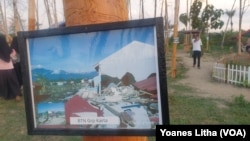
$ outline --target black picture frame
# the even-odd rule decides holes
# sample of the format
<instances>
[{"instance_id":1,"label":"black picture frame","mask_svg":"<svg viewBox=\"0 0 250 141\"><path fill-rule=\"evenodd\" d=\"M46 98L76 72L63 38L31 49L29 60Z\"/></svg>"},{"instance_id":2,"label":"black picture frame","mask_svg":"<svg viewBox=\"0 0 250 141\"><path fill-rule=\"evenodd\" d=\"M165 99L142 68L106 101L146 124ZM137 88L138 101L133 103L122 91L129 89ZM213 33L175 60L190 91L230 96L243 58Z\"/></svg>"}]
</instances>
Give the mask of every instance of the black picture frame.
<instances>
[{"instance_id":1,"label":"black picture frame","mask_svg":"<svg viewBox=\"0 0 250 141\"><path fill-rule=\"evenodd\" d=\"M163 17L153 18L109 23L55 28L33 31L24 31L18 32L18 42L20 46L21 59L23 79L23 86L28 135L65 135L98 136L155 136L156 125L169 125L168 95L164 42Z\"/></svg>"}]
</instances>

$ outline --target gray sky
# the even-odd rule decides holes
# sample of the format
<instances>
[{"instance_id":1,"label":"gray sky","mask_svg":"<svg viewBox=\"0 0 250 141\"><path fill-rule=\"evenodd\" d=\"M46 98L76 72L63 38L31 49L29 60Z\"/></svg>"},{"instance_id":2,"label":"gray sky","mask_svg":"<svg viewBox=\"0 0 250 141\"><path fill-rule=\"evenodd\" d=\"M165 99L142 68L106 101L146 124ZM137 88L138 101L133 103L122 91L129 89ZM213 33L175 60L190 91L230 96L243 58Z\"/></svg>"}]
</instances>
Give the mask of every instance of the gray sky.
<instances>
[{"instance_id":1,"label":"gray sky","mask_svg":"<svg viewBox=\"0 0 250 141\"><path fill-rule=\"evenodd\" d=\"M221 9L225 11L227 10L231 10L234 0L207 0L208 4L212 4L217 9ZM150 17L154 17L154 0L144 0L145 2L145 18ZM235 6L234 7L236 11L234 16L233 19L233 26L234 30L238 30L239 26L238 24L239 22L239 0L236 0ZM167 0L168 2L168 7L169 19L173 25L174 21L175 1L176 0ZM250 27L249 28L250 18L249 7L244 15L243 14L242 29L248 30ZM132 18L135 19L139 18L138 12L139 10L139 1L141 0L130 0L133 2L132 9ZM188 12L187 11L187 1L189 1L189 5L190 7L190 2L195 0L180 0L179 14ZM157 15L157 16L161 16L161 11L160 13L161 7L161 5L163 0L157 0L157 6L158 4L157 10L158 8ZM221 17L225 24L221 30L224 30L226 26L225 26L228 19L228 17L226 14ZM184 25L183 24L179 22L179 29L183 29L184 27ZM248 5L250 4L250 0L246 0L246 5ZM204 1L203 6L204 7L206 3L205 2L206 0L203 0Z\"/></svg>"},{"instance_id":2,"label":"gray sky","mask_svg":"<svg viewBox=\"0 0 250 141\"><path fill-rule=\"evenodd\" d=\"M215 6L215 8L224 10L231 10L234 0L207 0L209 4L211 4ZM39 20L41 25L41 29L46 28L48 28L48 22L46 13L44 9L44 1L42 0L36 0L40 3L38 3L39 11ZM154 4L155 0L144 0L144 4L145 18L149 18L154 17ZM140 0L130 0L131 2L131 9L132 19L138 19L140 18L139 13L140 8L139 3L140 5ZM173 25L174 21L175 0L167 0L168 2L168 7L169 19ZM239 0L237 0L235 6L236 13L235 14L233 18L233 26L234 30L238 30L239 26L238 27L239 15ZM242 29L246 30L250 28L249 26L250 20L249 7L243 17L242 25ZM23 5L20 7L22 7L20 11L22 19L27 19L28 13L27 11L28 9L26 4L28 4L27 0L21 0L20 5ZM62 0L56 0L59 21L64 21L64 17ZM179 14L188 12L187 11L187 7L186 5L187 1L189 1L189 3L194 0L180 0L180 7ZM157 0L157 16L161 16L161 12L162 2L165 0ZM228 18L226 14L222 16L222 20L226 23ZM179 29L183 29L184 25L183 24L179 22ZM250 0L246 0L248 2L245 4L249 5L250 4ZM205 6L205 2L206 0L202 0L204 1L203 6ZM221 30L225 30L225 26L221 29ZM162 16L165 16L164 12ZM13 16L10 13L9 16Z\"/></svg>"},{"instance_id":3,"label":"gray sky","mask_svg":"<svg viewBox=\"0 0 250 141\"><path fill-rule=\"evenodd\" d=\"M231 10L232 6L233 6L234 0L208 0L208 4L212 4L217 9L221 9L225 11L227 10ZM239 0L236 0L236 2L234 8L236 10L235 14L233 18L233 27L235 31L239 30L239 24L238 26L239 20ZM250 22L250 17L249 8L247 8L247 10L245 14L243 15L242 28L246 30L250 28L249 24ZM185 5L187 0L180 0L183 1L180 6L180 11L181 13L185 13L186 9L187 9ZM227 20L228 20L228 16L225 14L221 17L225 24L224 25L222 29L223 30L225 29ZM250 0L246 0L246 5L248 5L250 4ZM205 2L203 5L205 6ZM170 0L173 1L175 0ZM229 30L229 27L228 28Z\"/></svg>"}]
</instances>

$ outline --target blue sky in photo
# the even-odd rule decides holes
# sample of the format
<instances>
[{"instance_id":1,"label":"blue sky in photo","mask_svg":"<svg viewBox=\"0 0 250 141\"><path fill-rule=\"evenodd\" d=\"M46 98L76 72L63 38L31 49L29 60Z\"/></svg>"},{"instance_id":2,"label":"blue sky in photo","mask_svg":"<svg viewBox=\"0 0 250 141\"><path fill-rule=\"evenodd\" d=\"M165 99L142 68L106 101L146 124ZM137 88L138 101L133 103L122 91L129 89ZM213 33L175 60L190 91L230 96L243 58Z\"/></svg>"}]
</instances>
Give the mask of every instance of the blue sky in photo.
<instances>
[{"instance_id":1,"label":"blue sky in photo","mask_svg":"<svg viewBox=\"0 0 250 141\"><path fill-rule=\"evenodd\" d=\"M65 111L64 107L64 103L63 102L59 103L50 103L44 102L44 103L42 102L40 103L38 103L37 106L38 113L42 113L50 111L58 112L59 111L63 112Z\"/></svg>"},{"instance_id":2,"label":"blue sky in photo","mask_svg":"<svg viewBox=\"0 0 250 141\"><path fill-rule=\"evenodd\" d=\"M95 32L74 34L54 36L33 38L29 38L29 43L30 61L32 68L44 68L52 70L56 73L62 70L69 72L79 73L86 72L94 71L94 66L100 61L106 57L114 53L123 47L127 45L133 41L138 41L146 43L155 46L156 42L155 39L156 39L153 25L148 27L144 27L125 29L114 30ZM137 55L140 55L139 51Z\"/></svg>"}]
</instances>

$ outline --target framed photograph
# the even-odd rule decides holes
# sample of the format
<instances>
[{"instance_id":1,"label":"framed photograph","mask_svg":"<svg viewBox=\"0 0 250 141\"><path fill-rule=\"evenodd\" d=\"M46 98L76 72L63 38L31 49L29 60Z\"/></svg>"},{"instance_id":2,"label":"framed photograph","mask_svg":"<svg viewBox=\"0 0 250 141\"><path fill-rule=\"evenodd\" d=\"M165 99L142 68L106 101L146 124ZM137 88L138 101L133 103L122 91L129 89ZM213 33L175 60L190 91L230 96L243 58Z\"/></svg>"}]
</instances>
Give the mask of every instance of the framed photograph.
<instances>
[{"instance_id":1,"label":"framed photograph","mask_svg":"<svg viewBox=\"0 0 250 141\"><path fill-rule=\"evenodd\" d=\"M18 33L18 42L20 46L23 78L24 82L24 95L28 134L33 135L54 135L111 136L155 136L156 125L164 125L169 124L168 97L164 44L163 18L154 18L101 24L54 28L50 29L34 31L23 31Z\"/></svg>"}]
</instances>

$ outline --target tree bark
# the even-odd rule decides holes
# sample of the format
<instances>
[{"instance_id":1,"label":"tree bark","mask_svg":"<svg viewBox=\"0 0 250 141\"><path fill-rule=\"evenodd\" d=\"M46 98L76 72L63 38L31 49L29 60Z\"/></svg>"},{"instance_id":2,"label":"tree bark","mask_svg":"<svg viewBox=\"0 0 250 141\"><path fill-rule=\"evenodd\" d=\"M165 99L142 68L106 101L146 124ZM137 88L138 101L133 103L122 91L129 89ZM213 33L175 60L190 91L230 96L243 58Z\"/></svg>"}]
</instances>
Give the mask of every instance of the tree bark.
<instances>
[{"instance_id":1,"label":"tree bark","mask_svg":"<svg viewBox=\"0 0 250 141\"><path fill-rule=\"evenodd\" d=\"M84 25L93 24L104 23L122 21L127 21L128 19L128 12L126 0L63 0L64 8L64 12L65 16L66 26ZM148 138L143 136L84 136L82 141L148 141Z\"/></svg>"},{"instance_id":2,"label":"tree bark","mask_svg":"<svg viewBox=\"0 0 250 141\"><path fill-rule=\"evenodd\" d=\"M165 0L165 22L164 29L165 33L164 31L165 37L165 57L167 55L169 46L169 24L168 9L168 2L169 1Z\"/></svg>"},{"instance_id":3,"label":"tree bark","mask_svg":"<svg viewBox=\"0 0 250 141\"><path fill-rule=\"evenodd\" d=\"M104 23L118 21L124 21L128 20L128 12L126 0L75 0L63 0L64 8L64 13L66 22L66 26L84 25L93 24Z\"/></svg>"},{"instance_id":4,"label":"tree bark","mask_svg":"<svg viewBox=\"0 0 250 141\"><path fill-rule=\"evenodd\" d=\"M35 30L36 25L35 14L35 0L29 0L29 11L28 18L28 22L29 26L28 24L28 30L31 31Z\"/></svg>"},{"instance_id":5,"label":"tree bark","mask_svg":"<svg viewBox=\"0 0 250 141\"><path fill-rule=\"evenodd\" d=\"M172 53L172 57L171 72L171 76L172 78L176 78L177 73L176 64L176 57L177 52L176 49L177 51L178 37L178 22L179 8L180 0L175 0L175 10L174 25L174 32L173 34L174 40Z\"/></svg>"}]
</instances>

